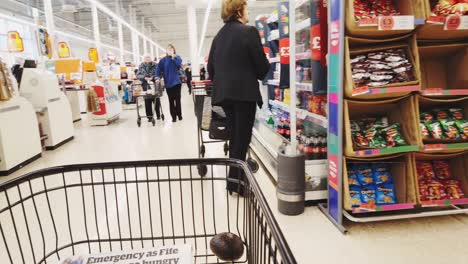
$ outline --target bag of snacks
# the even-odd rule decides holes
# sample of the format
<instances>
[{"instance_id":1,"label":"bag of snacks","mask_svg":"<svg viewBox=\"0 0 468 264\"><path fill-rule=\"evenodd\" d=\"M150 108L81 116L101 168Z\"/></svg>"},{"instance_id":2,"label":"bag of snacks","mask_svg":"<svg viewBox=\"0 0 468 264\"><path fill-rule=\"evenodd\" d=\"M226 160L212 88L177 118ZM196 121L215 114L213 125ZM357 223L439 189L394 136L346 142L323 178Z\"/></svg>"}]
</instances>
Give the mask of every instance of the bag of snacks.
<instances>
[{"instance_id":1,"label":"bag of snacks","mask_svg":"<svg viewBox=\"0 0 468 264\"><path fill-rule=\"evenodd\" d=\"M379 132L379 130L375 128L369 128L369 129L365 131L365 137L367 140L369 144L369 148L385 148L386 146L385 140L384 140Z\"/></svg>"},{"instance_id":2,"label":"bag of snacks","mask_svg":"<svg viewBox=\"0 0 468 264\"><path fill-rule=\"evenodd\" d=\"M461 184L460 181L456 180L449 180L451 181L447 181L445 185L446 187L446 192L449 199L459 199L464 198L464 194L461 188L460 189Z\"/></svg>"},{"instance_id":3,"label":"bag of snacks","mask_svg":"<svg viewBox=\"0 0 468 264\"><path fill-rule=\"evenodd\" d=\"M428 190L428 194L427 199L430 200L443 200L447 198L447 195L445 191L445 186L438 180L431 180L427 182Z\"/></svg>"},{"instance_id":4,"label":"bag of snacks","mask_svg":"<svg viewBox=\"0 0 468 264\"><path fill-rule=\"evenodd\" d=\"M369 148L369 143L368 141L363 134L359 131L354 131L356 132L352 132L353 143L355 147L356 148L361 149L365 148Z\"/></svg>"},{"instance_id":5,"label":"bag of snacks","mask_svg":"<svg viewBox=\"0 0 468 264\"><path fill-rule=\"evenodd\" d=\"M455 120L440 120L445 136L446 140L447 139L455 140L460 138L460 135L455 123Z\"/></svg>"},{"instance_id":6,"label":"bag of snacks","mask_svg":"<svg viewBox=\"0 0 468 264\"><path fill-rule=\"evenodd\" d=\"M452 175L450 170L450 166L448 162L445 160L436 160L432 163L434 163L434 167L435 177L441 180L448 180L452 179Z\"/></svg>"},{"instance_id":7,"label":"bag of snacks","mask_svg":"<svg viewBox=\"0 0 468 264\"><path fill-rule=\"evenodd\" d=\"M418 186L418 187L420 198L423 202L424 201L428 200L428 187L425 181L419 181Z\"/></svg>"},{"instance_id":8,"label":"bag of snacks","mask_svg":"<svg viewBox=\"0 0 468 264\"><path fill-rule=\"evenodd\" d=\"M361 190L361 200L362 204L367 204L371 206L375 205L376 203L376 193L374 187L375 186L366 186L368 187L363 187Z\"/></svg>"},{"instance_id":9,"label":"bag of snacks","mask_svg":"<svg viewBox=\"0 0 468 264\"><path fill-rule=\"evenodd\" d=\"M356 170L357 176L359 183L363 186L374 184L373 172L371 167L370 166L366 164L361 164L363 165L358 165Z\"/></svg>"},{"instance_id":10,"label":"bag of snacks","mask_svg":"<svg viewBox=\"0 0 468 264\"><path fill-rule=\"evenodd\" d=\"M449 118L448 110L438 109L434 109L434 112L437 120L441 120Z\"/></svg>"},{"instance_id":11,"label":"bag of snacks","mask_svg":"<svg viewBox=\"0 0 468 264\"><path fill-rule=\"evenodd\" d=\"M445 139L445 136L442 130L442 127L440 122L436 120L432 120L434 121L430 121L426 122L426 125L433 139Z\"/></svg>"},{"instance_id":12,"label":"bag of snacks","mask_svg":"<svg viewBox=\"0 0 468 264\"><path fill-rule=\"evenodd\" d=\"M431 162L425 161L416 161L416 167L418 179L420 181L427 181L431 180L435 178L435 173Z\"/></svg>"},{"instance_id":13,"label":"bag of snacks","mask_svg":"<svg viewBox=\"0 0 468 264\"><path fill-rule=\"evenodd\" d=\"M395 204L396 202L394 185L390 183L386 184L380 185L378 185L376 189L376 203L381 205L384 204Z\"/></svg>"},{"instance_id":14,"label":"bag of snacks","mask_svg":"<svg viewBox=\"0 0 468 264\"><path fill-rule=\"evenodd\" d=\"M391 183L393 182L393 180L389 165L390 164L381 163L377 164L373 164L372 167L374 179L374 183L378 185L382 184Z\"/></svg>"},{"instance_id":15,"label":"bag of snacks","mask_svg":"<svg viewBox=\"0 0 468 264\"><path fill-rule=\"evenodd\" d=\"M354 207L359 207L361 204L361 187L357 186L350 186L350 194L351 206Z\"/></svg>"},{"instance_id":16,"label":"bag of snacks","mask_svg":"<svg viewBox=\"0 0 468 264\"><path fill-rule=\"evenodd\" d=\"M455 120L455 125L457 128L460 134L460 137L463 139L468 139L468 121L466 120Z\"/></svg>"},{"instance_id":17,"label":"bag of snacks","mask_svg":"<svg viewBox=\"0 0 468 264\"><path fill-rule=\"evenodd\" d=\"M358 180L358 179L355 166L351 165L349 165L347 166L348 182L350 186L359 186L360 184Z\"/></svg>"},{"instance_id":18,"label":"bag of snacks","mask_svg":"<svg viewBox=\"0 0 468 264\"><path fill-rule=\"evenodd\" d=\"M464 119L463 110L464 109L458 108L451 108L449 109L450 117L451 118L456 120L460 120Z\"/></svg>"},{"instance_id":19,"label":"bag of snacks","mask_svg":"<svg viewBox=\"0 0 468 264\"><path fill-rule=\"evenodd\" d=\"M420 120L425 121L430 121L434 120L434 117L432 113L428 112L422 112L420 115Z\"/></svg>"},{"instance_id":20,"label":"bag of snacks","mask_svg":"<svg viewBox=\"0 0 468 264\"><path fill-rule=\"evenodd\" d=\"M431 137L431 136L424 122L420 122L420 124L421 132L423 140L426 139L430 139Z\"/></svg>"},{"instance_id":21,"label":"bag of snacks","mask_svg":"<svg viewBox=\"0 0 468 264\"><path fill-rule=\"evenodd\" d=\"M387 147L402 146L407 145L407 144L402 135L401 132L400 124L396 123L386 128L382 129L383 134L385 135L386 143Z\"/></svg>"}]
</instances>

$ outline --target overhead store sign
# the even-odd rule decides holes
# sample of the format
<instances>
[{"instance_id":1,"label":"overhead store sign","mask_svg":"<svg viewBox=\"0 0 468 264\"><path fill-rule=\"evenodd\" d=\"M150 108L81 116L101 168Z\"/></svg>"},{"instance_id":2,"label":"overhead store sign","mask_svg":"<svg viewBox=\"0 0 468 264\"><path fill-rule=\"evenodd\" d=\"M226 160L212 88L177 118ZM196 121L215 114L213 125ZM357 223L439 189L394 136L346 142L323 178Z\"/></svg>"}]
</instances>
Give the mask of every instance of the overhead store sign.
<instances>
[{"instance_id":1,"label":"overhead store sign","mask_svg":"<svg viewBox=\"0 0 468 264\"><path fill-rule=\"evenodd\" d=\"M11 52L23 52L24 50L24 44L19 32L15 31L9 31L7 35L8 35L7 42L8 40L7 46L8 44L8 51Z\"/></svg>"},{"instance_id":2,"label":"overhead store sign","mask_svg":"<svg viewBox=\"0 0 468 264\"><path fill-rule=\"evenodd\" d=\"M58 45L58 54L59 58L69 58L70 56L70 49L67 43L65 42L59 42Z\"/></svg>"}]
</instances>

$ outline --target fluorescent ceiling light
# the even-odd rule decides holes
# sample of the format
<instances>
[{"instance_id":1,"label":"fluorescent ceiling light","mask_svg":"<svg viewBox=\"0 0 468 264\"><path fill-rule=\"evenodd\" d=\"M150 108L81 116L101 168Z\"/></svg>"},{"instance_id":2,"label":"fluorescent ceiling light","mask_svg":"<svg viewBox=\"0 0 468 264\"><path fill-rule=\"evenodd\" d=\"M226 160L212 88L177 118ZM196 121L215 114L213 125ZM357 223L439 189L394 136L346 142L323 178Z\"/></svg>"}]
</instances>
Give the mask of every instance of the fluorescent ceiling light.
<instances>
[{"instance_id":1,"label":"fluorescent ceiling light","mask_svg":"<svg viewBox=\"0 0 468 264\"><path fill-rule=\"evenodd\" d=\"M150 39L149 38L127 22L104 5L98 1L94 0L86 0L89 2L96 5L97 9L98 9L105 13L112 18L128 28L132 31L136 32L139 35L144 39L145 39L154 45L162 50L164 50L159 44Z\"/></svg>"}]
</instances>

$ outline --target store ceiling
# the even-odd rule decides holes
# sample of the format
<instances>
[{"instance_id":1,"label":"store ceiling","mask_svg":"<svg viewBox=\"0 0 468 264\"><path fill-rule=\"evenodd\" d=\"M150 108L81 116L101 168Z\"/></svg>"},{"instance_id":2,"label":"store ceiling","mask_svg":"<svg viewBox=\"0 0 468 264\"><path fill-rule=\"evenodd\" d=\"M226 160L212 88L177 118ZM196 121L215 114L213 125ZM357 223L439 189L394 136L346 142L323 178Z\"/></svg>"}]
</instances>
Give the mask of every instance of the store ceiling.
<instances>
[{"instance_id":1,"label":"store ceiling","mask_svg":"<svg viewBox=\"0 0 468 264\"><path fill-rule=\"evenodd\" d=\"M154 40L164 46L168 43L176 43L176 46L187 46L188 38L188 29L185 3L191 0L101 0L99 1L117 14L119 5L121 8L120 16L130 23L133 19L130 15L130 10L134 8L136 16L137 28L141 30L143 24L145 31ZM76 32L77 30L81 33L87 31L86 35L92 36L92 25L90 3L86 0L52 0L54 12L60 19L56 22L56 26L64 31ZM211 11L206 34L205 46L209 45L210 41L222 25L220 17L220 0L214 0L214 6ZM108 44L118 44L112 39L117 40L117 31L116 22L112 19L101 13L100 12L99 17L100 31L101 35L104 39L108 39ZM250 7L251 17L253 18L259 14L270 14L276 6L279 1L269 1L258 0L250 2ZM43 10L43 0L8 0L10 1L17 2ZM197 16L198 34L201 34L203 22L205 14L205 8L203 4L197 11ZM130 31L124 30L124 40L130 42ZM80 25L77 27L73 24Z\"/></svg>"}]
</instances>

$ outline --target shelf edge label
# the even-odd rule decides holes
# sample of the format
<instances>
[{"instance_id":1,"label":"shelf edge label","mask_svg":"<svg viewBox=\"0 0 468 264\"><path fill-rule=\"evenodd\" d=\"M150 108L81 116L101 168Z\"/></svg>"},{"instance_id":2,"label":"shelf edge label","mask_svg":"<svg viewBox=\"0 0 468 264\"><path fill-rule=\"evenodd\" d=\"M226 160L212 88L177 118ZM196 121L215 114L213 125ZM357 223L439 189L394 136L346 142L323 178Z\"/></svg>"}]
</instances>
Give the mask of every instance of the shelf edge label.
<instances>
[{"instance_id":1,"label":"shelf edge label","mask_svg":"<svg viewBox=\"0 0 468 264\"><path fill-rule=\"evenodd\" d=\"M413 30L414 28L414 16L379 16L378 19L378 30Z\"/></svg>"}]
</instances>

